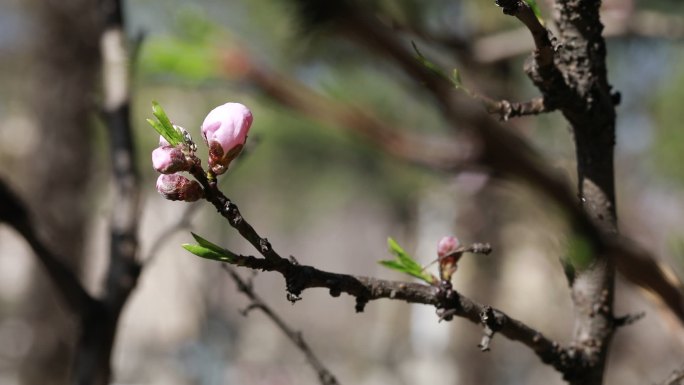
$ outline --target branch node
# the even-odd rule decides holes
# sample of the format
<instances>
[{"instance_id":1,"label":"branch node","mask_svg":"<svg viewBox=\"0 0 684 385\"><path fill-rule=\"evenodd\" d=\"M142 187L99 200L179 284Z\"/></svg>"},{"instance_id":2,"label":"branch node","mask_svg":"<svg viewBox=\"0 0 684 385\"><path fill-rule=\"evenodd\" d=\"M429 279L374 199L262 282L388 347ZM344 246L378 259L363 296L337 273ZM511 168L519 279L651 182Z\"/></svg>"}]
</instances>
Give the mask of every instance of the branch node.
<instances>
[{"instance_id":1,"label":"branch node","mask_svg":"<svg viewBox=\"0 0 684 385\"><path fill-rule=\"evenodd\" d=\"M478 346L481 350L481 351L485 352L490 350L490 343L493 338L495 333L501 329L503 325L496 319L496 316L492 307L486 304L480 314L480 320L484 328L484 333L481 341Z\"/></svg>"},{"instance_id":2,"label":"branch node","mask_svg":"<svg viewBox=\"0 0 684 385\"><path fill-rule=\"evenodd\" d=\"M333 297L339 297L341 294L341 289L339 286L339 282L338 282L334 280L326 280L325 284L328 288L329 286L329 294Z\"/></svg>"},{"instance_id":3,"label":"branch node","mask_svg":"<svg viewBox=\"0 0 684 385\"><path fill-rule=\"evenodd\" d=\"M456 313L456 309L449 309L439 308L435 311L438 316L438 322L447 321L451 321Z\"/></svg>"},{"instance_id":4,"label":"branch node","mask_svg":"<svg viewBox=\"0 0 684 385\"><path fill-rule=\"evenodd\" d=\"M263 253L267 253L271 251L271 245L267 238L262 238L259 240L260 252Z\"/></svg>"},{"instance_id":5,"label":"branch node","mask_svg":"<svg viewBox=\"0 0 684 385\"><path fill-rule=\"evenodd\" d=\"M294 304L298 301L302 300L302 299L301 295L293 293L288 291L286 295L287 300L293 304Z\"/></svg>"},{"instance_id":6,"label":"branch node","mask_svg":"<svg viewBox=\"0 0 684 385\"><path fill-rule=\"evenodd\" d=\"M356 299L355 309L356 313L360 313L364 311L365 309L365 307L368 302L368 298L360 296L359 295Z\"/></svg>"}]
</instances>

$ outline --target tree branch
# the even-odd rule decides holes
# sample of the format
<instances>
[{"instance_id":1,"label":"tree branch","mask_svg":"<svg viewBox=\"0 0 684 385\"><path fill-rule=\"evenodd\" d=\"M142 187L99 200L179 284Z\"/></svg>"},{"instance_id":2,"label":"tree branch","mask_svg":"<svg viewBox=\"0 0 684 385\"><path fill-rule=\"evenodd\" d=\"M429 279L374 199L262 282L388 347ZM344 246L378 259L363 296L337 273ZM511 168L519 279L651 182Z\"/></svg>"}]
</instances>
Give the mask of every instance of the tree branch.
<instances>
[{"instance_id":1,"label":"tree branch","mask_svg":"<svg viewBox=\"0 0 684 385\"><path fill-rule=\"evenodd\" d=\"M565 374L570 366L571 355L557 343L547 338L543 334L498 310L479 304L451 289L450 284L444 283L438 287L415 283L391 281L374 278L326 272L311 266L300 265L293 259L282 258L265 238L261 237L240 213L239 208L218 189L215 180L208 179L202 168L196 163L190 172L204 188L205 199L214 205L217 210L264 258L240 255L230 252L230 263L255 270L279 272L285 278L288 297L292 302L299 300L303 291L310 288L328 288L331 296L336 297L344 292L356 298L356 312L362 312L369 301L384 298L431 305L437 307L441 319L449 320L453 316L463 317L477 324L483 323L481 314L486 311L490 316L485 326L497 331L512 340L520 342L532 349L543 361Z\"/></svg>"},{"instance_id":2,"label":"tree branch","mask_svg":"<svg viewBox=\"0 0 684 385\"><path fill-rule=\"evenodd\" d=\"M108 130L110 154L115 191L110 227L110 241L109 264L105 281L105 291L97 306L82 314L81 333L74 362L73 383L80 385L108 385L111 378L111 357L120 316L125 304L135 287L142 268L137 259L138 248L139 184L134 148L134 141L130 118L129 101L130 97L129 60L121 0L107 0L100 3L105 27L99 39L103 64L103 88L104 98L102 116Z\"/></svg>"},{"instance_id":3,"label":"tree branch","mask_svg":"<svg viewBox=\"0 0 684 385\"><path fill-rule=\"evenodd\" d=\"M238 290L247 296L251 301L250 305L243 313L245 316L250 309L256 308L262 311L267 317L273 321L276 325L304 354L307 360L317 373L319 380L322 385L339 385L333 374L325 367L308 345L304 339L301 333L294 330L274 311L255 293L251 284L243 280L234 269L226 264L222 264L222 268L226 271L236 284Z\"/></svg>"},{"instance_id":4,"label":"tree branch","mask_svg":"<svg viewBox=\"0 0 684 385\"><path fill-rule=\"evenodd\" d=\"M64 263L62 258L54 254L37 235L30 218L26 205L9 187L4 181L0 178L0 223L5 222L16 230L27 242L34 252L45 269L48 275L57 288L59 293L65 301L69 308L75 314L82 314L92 307L95 301L90 295L70 268Z\"/></svg>"}]
</instances>

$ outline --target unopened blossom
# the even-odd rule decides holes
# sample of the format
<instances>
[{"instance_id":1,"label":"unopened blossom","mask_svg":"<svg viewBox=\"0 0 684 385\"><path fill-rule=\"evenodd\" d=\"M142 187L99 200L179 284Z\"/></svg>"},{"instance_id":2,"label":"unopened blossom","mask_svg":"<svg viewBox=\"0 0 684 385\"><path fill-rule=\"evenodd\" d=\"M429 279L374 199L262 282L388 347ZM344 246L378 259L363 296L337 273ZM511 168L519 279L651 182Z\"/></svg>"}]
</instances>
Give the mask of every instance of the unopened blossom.
<instances>
[{"instance_id":1,"label":"unopened blossom","mask_svg":"<svg viewBox=\"0 0 684 385\"><path fill-rule=\"evenodd\" d=\"M452 236L445 236L439 241L438 246L437 253L439 258L442 258L451 254L455 253L460 247L460 242L456 237Z\"/></svg>"},{"instance_id":2,"label":"unopened blossom","mask_svg":"<svg viewBox=\"0 0 684 385\"><path fill-rule=\"evenodd\" d=\"M202 135L209 149L209 158L208 163L212 171L218 175L223 174L227 169L231 161L237 157L242 150L247 138L253 119L251 112L247 107L239 103L227 103L213 109L206 117L201 127Z\"/></svg>"},{"instance_id":3,"label":"unopened blossom","mask_svg":"<svg viewBox=\"0 0 684 385\"><path fill-rule=\"evenodd\" d=\"M189 171L192 165L183 152L180 147L176 146L176 147L169 145L161 145L161 146L152 151L152 162L155 170L163 174L172 174L181 171Z\"/></svg>"},{"instance_id":4,"label":"unopened blossom","mask_svg":"<svg viewBox=\"0 0 684 385\"><path fill-rule=\"evenodd\" d=\"M156 182L157 191L168 200L192 202L196 201L203 197L204 191L198 182L189 180L188 178L178 174L161 174Z\"/></svg>"},{"instance_id":5,"label":"unopened blossom","mask_svg":"<svg viewBox=\"0 0 684 385\"><path fill-rule=\"evenodd\" d=\"M457 264L463 253L461 249L459 240L453 236L445 236L439 241L437 250L439 266L440 278L444 281L450 281L453 274L457 269Z\"/></svg>"}]
</instances>

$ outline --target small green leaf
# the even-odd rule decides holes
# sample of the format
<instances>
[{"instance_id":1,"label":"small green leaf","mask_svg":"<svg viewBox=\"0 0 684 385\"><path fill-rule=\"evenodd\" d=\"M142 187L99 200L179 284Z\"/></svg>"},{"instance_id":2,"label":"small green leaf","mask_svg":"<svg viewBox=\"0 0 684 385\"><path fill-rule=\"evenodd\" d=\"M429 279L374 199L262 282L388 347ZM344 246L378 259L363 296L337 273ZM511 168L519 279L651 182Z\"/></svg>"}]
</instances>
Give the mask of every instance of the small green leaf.
<instances>
[{"instance_id":1,"label":"small green leaf","mask_svg":"<svg viewBox=\"0 0 684 385\"><path fill-rule=\"evenodd\" d=\"M393 260L382 260L384 261L379 261L380 264L386 267L403 273L407 273L406 269L402 264L397 261Z\"/></svg>"},{"instance_id":2,"label":"small green leaf","mask_svg":"<svg viewBox=\"0 0 684 385\"><path fill-rule=\"evenodd\" d=\"M159 133L163 137L173 146L175 146L184 141L182 133L174 127L164 110L155 100L152 104L153 115L159 120L155 122L150 119L148 121Z\"/></svg>"},{"instance_id":3,"label":"small green leaf","mask_svg":"<svg viewBox=\"0 0 684 385\"><path fill-rule=\"evenodd\" d=\"M207 240L195 233L191 232L191 234L200 246L202 246L210 250L214 251L218 253L223 253L227 251L223 248Z\"/></svg>"},{"instance_id":4,"label":"small green leaf","mask_svg":"<svg viewBox=\"0 0 684 385\"><path fill-rule=\"evenodd\" d=\"M418 270L418 271L422 270L422 266L411 257L404 249L400 247L396 241L391 238L388 238L388 245L390 252L396 256L399 262L403 265L409 270L414 271Z\"/></svg>"},{"instance_id":5,"label":"small green leaf","mask_svg":"<svg viewBox=\"0 0 684 385\"><path fill-rule=\"evenodd\" d=\"M390 237L388 240L388 245L389 251L397 258L394 260L389 260L379 261L379 263L386 267L412 276L420 279L430 284L434 283L435 279L432 275L424 271L421 265L407 253L405 251L395 240Z\"/></svg>"},{"instance_id":6,"label":"small green leaf","mask_svg":"<svg viewBox=\"0 0 684 385\"><path fill-rule=\"evenodd\" d=\"M544 21L542 17L540 8L536 1L537 0L524 0L527 4L532 10L535 15L542 25L545 25Z\"/></svg>"},{"instance_id":7,"label":"small green leaf","mask_svg":"<svg viewBox=\"0 0 684 385\"><path fill-rule=\"evenodd\" d=\"M223 262L233 263L235 260L235 255L227 250L223 250L220 252L215 251L206 247L200 245L188 244L183 244L182 247L193 254L200 257L207 259Z\"/></svg>"}]
</instances>

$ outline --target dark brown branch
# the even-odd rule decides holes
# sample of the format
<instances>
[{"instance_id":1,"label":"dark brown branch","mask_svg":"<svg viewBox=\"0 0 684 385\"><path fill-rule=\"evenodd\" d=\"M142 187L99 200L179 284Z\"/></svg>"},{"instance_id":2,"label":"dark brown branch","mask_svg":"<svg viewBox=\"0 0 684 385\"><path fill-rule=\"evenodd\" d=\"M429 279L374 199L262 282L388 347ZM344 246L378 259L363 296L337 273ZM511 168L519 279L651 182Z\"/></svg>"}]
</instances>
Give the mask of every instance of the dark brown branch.
<instances>
[{"instance_id":1,"label":"dark brown branch","mask_svg":"<svg viewBox=\"0 0 684 385\"><path fill-rule=\"evenodd\" d=\"M541 23L537 18L530 6L525 1L519 0L497 0L496 4L501 7L504 13L515 17L523 23L531 33L533 37L536 49L534 56L535 60L540 67L552 66L555 50L550 37L550 33Z\"/></svg>"},{"instance_id":2,"label":"dark brown branch","mask_svg":"<svg viewBox=\"0 0 684 385\"><path fill-rule=\"evenodd\" d=\"M0 223L4 222L11 226L24 238L35 253L51 280L55 285L71 311L75 314L83 314L88 308L92 307L95 301L88 293L80 282L77 276L67 267L62 258L54 254L37 235L25 204L9 187L4 181L0 178Z\"/></svg>"},{"instance_id":3,"label":"dark brown branch","mask_svg":"<svg viewBox=\"0 0 684 385\"><path fill-rule=\"evenodd\" d=\"M268 241L260 236L241 214L238 207L217 188L216 181L208 179L203 169L197 163L190 172L200 183L205 191L205 199L213 204L217 210L264 258L232 254L232 264L256 270L279 272L285 278L288 297L293 302L300 299L300 295L307 288L327 288L334 298L344 292L356 298L356 312L362 312L368 301L382 298L386 298L436 306L441 314L448 312L451 316L464 317L477 324L482 322L481 314L486 307L471 300L448 288L439 288L422 284L391 281L368 277L354 276L323 271L310 266L300 265L293 259L282 258L273 248ZM564 373L569 366L568 356L562 347L539 332L498 310L490 309L491 316L487 325L512 340L520 342L532 349L543 361ZM488 250L487 245L477 244L468 249L480 252ZM441 317L447 320L451 317Z\"/></svg>"},{"instance_id":4,"label":"dark brown branch","mask_svg":"<svg viewBox=\"0 0 684 385\"><path fill-rule=\"evenodd\" d=\"M248 311L256 308L262 311L267 317L273 321L276 325L304 354L307 360L317 373L319 380L322 385L338 385L336 378L325 366L315 354L304 339L301 333L294 330L276 313L254 292L252 285L244 281L234 269L226 264L222 264L222 268L228 273L236 284L239 291L246 295L252 301L244 313L246 315Z\"/></svg>"},{"instance_id":5,"label":"dark brown branch","mask_svg":"<svg viewBox=\"0 0 684 385\"><path fill-rule=\"evenodd\" d=\"M604 37L610 39L630 37L657 39L666 39L679 40L684 39L684 18L678 15L669 15L645 10L635 12L627 17L609 12L602 12L601 17L605 26ZM535 48L534 42L523 38L530 30L526 27L496 33L492 35L479 37L474 40L471 50L475 62L486 63L492 63L508 59L528 53ZM444 38L447 43L451 38Z\"/></svg>"},{"instance_id":6,"label":"dark brown branch","mask_svg":"<svg viewBox=\"0 0 684 385\"><path fill-rule=\"evenodd\" d=\"M552 61L546 60L546 55L552 52L532 25L535 41L540 47L528 72L542 93L547 104L559 107L574 129L577 148L581 201L554 172L544 166L543 159L522 139L489 119L467 103L456 102L451 85L415 61L402 43L389 31L368 19L362 11L350 5L336 20L338 30L364 46L389 58L430 92L449 122L455 127L466 127L480 145L479 161L504 175L518 177L539 189L567 212L577 233L588 239L593 246L595 260L586 271L578 272L572 288L577 307L576 345L570 356L575 363L571 373L566 372L566 379L574 383L599 384L602 380L604 365L614 328L612 311L613 295L613 262L619 268L643 260L641 256L621 246L615 237L615 209L612 160L614 138L616 94L611 93L607 80L605 64L605 44L601 36L601 24L598 18L598 3L586 1L561 1L558 6L562 37L569 42L561 53L554 53ZM675 300L667 304L680 320L684 320L684 304L680 283L668 279L666 274L652 259L647 263L657 285L653 289L666 289L657 293L662 299L676 294ZM632 275L625 275L639 285L644 281ZM525 23L537 23L526 16ZM566 84L566 75L573 88ZM557 66L563 64L565 73Z\"/></svg>"},{"instance_id":7,"label":"dark brown branch","mask_svg":"<svg viewBox=\"0 0 684 385\"><path fill-rule=\"evenodd\" d=\"M598 251L605 252L613 258L621 272L632 282L656 293L667 305L680 321L684 323L684 292L680 280L671 278L655 261L654 257L645 251L624 242L625 237L618 237L613 233L606 233L595 224L578 204L577 195L557 173L545 166L547 162L522 138L498 124L471 103L455 100L452 86L426 69L414 59L412 52L408 50L409 45L396 40L393 33L368 20L361 11L348 10L338 18L338 30L360 44L390 59L425 87L435 100L452 126L466 128L474 135L478 151L471 156L469 162L479 162L484 166L497 171L499 175L519 178L541 191L560 207L568 213L570 221L578 233L586 237ZM638 274L640 268L643 274Z\"/></svg>"},{"instance_id":8,"label":"dark brown branch","mask_svg":"<svg viewBox=\"0 0 684 385\"><path fill-rule=\"evenodd\" d=\"M536 330L496 309L478 303L452 290L443 290L438 287L419 283L392 281L368 277L348 275L323 271L311 266L297 264L285 259L275 260L232 254L234 265L262 271L274 271L282 274L286 281L288 293L297 298L308 288L327 288L332 296L337 298L342 292L357 298L357 311L362 311L367 302L383 298L438 307L438 313L465 318L476 324L481 324L483 312L489 315L487 325L513 341L517 341L529 347L545 362L563 372L568 364L568 355L565 349ZM441 317L448 320L450 317Z\"/></svg>"}]
</instances>

